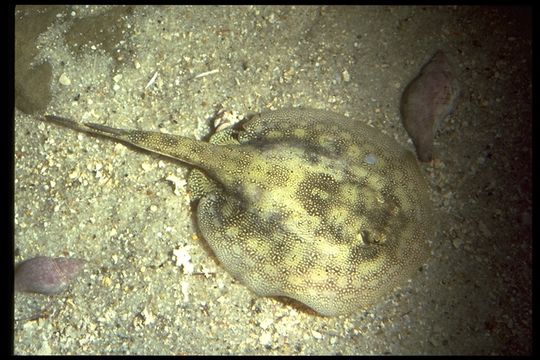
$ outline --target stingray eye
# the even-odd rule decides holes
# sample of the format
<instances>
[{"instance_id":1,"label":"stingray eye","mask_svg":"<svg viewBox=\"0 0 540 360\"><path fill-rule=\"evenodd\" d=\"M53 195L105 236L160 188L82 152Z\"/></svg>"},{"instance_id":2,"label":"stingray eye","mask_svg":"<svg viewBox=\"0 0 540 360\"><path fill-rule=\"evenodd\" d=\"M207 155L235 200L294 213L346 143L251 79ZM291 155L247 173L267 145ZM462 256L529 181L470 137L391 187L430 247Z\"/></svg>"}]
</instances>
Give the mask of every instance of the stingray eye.
<instances>
[{"instance_id":1,"label":"stingray eye","mask_svg":"<svg viewBox=\"0 0 540 360\"><path fill-rule=\"evenodd\" d=\"M374 154L368 153L364 158L364 160L367 164L372 165L376 163L377 162L377 158Z\"/></svg>"}]
</instances>

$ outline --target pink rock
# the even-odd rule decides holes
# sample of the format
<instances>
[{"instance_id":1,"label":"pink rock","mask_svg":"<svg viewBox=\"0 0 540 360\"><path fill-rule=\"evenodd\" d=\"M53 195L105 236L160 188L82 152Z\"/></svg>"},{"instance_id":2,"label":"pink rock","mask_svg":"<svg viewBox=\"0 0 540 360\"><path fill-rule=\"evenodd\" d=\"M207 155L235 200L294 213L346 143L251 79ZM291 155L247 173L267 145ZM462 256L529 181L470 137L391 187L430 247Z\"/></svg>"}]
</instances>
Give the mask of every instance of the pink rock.
<instances>
[{"instance_id":1,"label":"pink rock","mask_svg":"<svg viewBox=\"0 0 540 360\"><path fill-rule=\"evenodd\" d=\"M440 49L434 55L430 61L423 67L420 74L406 87L401 100L401 111L403 124L415 146L418 158L422 161L431 161L433 156L433 137L442 120L452 111L460 91L459 83L452 73L449 63L444 53Z\"/></svg>"},{"instance_id":2,"label":"pink rock","mask_svg":"<svg viewBox=\"0 0 540 360\"><path fill-rule=\"evenodd\" d=\"M15 272L15 290L19 291L39 293L49 295L56 294L62 292L78 274L86 262L80 259L62 258L53 258L41 256L30 259L26 260L17 265Z\"/></svg>"}]
</instances>

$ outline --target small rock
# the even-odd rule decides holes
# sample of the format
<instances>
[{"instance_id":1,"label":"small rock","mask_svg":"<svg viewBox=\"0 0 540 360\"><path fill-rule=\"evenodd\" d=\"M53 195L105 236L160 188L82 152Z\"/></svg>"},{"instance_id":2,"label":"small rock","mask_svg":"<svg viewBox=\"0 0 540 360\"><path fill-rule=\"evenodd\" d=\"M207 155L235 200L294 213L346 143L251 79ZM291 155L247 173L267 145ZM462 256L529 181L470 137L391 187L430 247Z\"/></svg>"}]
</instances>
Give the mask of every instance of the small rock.
<instances>
[{"instance_id":1,"label":"small rock","mask_svg":"<svg viewBox=\"0 0 540 360\"><path fill-rule=\"evenodd\" d=\"M271 333L267 332L265 332L260 336L259 340L260 344L264 346L270 346L272 342L272 337Z\"/></svg>"},{"instance_id":2,"label":"small rock","mask_svg":"<svg viewBox=\"0 0 540 360\"><path fill-rule=\"evenodd\" d=\"M150 325L154 323L156 319L152 312L151 312L145 307L142 312L141 315L143 316L144 320L144 325L146 326Z\"/></svg>"},{"instance_id":3,"label":"small rock","mask_svg":"<svg viewBox=\"0 0 540 360\"><path fill-rule=\"evenodd\" d=\"M71 81L67 76L65 73L62 73L59 79L59 83L62 85L67 86L71 85Z\"/></svg>"},{"instance_id":4,"label":"small rock","mask_svg":"<svg viewBox=\"0 0 540 360\"><path fill-rule=\"evenodd\" d=\"M463 240L460 238L454 238L452 241L452 245L456 248L462 247L460 246L463 244Z\"/></svg>"},{"instance_id":5,"label":"small rock","mask_svg":"<svg viewBox=\"0 0 540 360\"><path fill-rule=\"evenodd\" d=\"M344 82L349 82L350 80L350 75L348 71L346 70L345 69L342 73L342 77Z\"/></svg>"},{"instance_id":6,"label":"small rock","mask_svg":"<svg viewBox=\"0 0 540 360\"><path fill-rule=\"evenodd\" d=\"M318 340L322 339L322 337L323 337L321 333L315 330L311 330L313 331L311 332L314 338Z\"/></svg>"},{"instance_id":7,"label":"small rock","mask_svg":"<svg viewBox=\"0 0 540 360\"><path fill-rule=\"evenodd\" d=\"M260 322L260 327L264 330L265 330L273 323L273 319L272 318L268 318L263 320Z\"/></svg>"},{"instance_id":8,"label":"small rock","mask_svg":"<svg viewBox=\"0 0 540 360\"><path fill-rule=\"evenodd\" d=\"M106 287L110 287L112 284L112 279L110 277L106 276L102 279L102 284Z\"/></svg>"},{"instance_id":9,"label":"small rock","mask_svg":"<svg viewBox=\"0 0 540 360\"><path fill-rule=\"evenodd\" d=\"M492 236L492 234L491 232L487 227L482 221L479 221L478 225L479 227L479 229L483 236L487 237L488 238Z\"/></svg>"},{"instance_id":10,"label":"small rock","mask_svg":"<svg viewBox=\"0 0 540 360\"><path fill-rule=\"evenodd\" d=\"M142 169L146 172L150 171L155 167L152 164L148 163L147 164L146 162L141 164Z\"/></svg>"}]
</instances>

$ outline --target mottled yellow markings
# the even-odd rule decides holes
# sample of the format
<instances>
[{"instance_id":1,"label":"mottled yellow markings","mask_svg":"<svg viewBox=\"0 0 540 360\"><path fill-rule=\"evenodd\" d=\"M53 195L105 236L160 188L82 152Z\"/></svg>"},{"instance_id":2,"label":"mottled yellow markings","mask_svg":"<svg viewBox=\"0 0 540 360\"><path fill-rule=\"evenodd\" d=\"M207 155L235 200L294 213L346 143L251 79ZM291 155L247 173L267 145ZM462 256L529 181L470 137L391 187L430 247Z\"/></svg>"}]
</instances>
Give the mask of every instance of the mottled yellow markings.
<instances>
[{"instance_id":1,"label":"mottled yellow markings","mask_svg":"<svg viewBox=\"0 0 540 360\"><path fill-rule=\"evenodd\" d=\"M246 247L252 251L252 253L257 254L268 256L271 252L272 251L271 247L271 243L268 242L263 239L255 237L246 240Z\"/></svg>"},{"instance_id":2,"label":"mottled yellow markings","mask_svg":"<svg viewBox=\"0 0 540 360\"><path fill-rule=\"evenodd\" d=\"M372 175L367 177L368 187L369 187L374 191L378 193L380 193L386 183L384 178L380 176L374 174Z\"/></svg>"},{"instance_id":3,"label":"mottled yellow markings","mask_svg":"<svg viewBox=\"0 0 540 360\"><path fill-rule=\"evenodd\" d=\"M271 140L281 138L283 136L283 132L281 131L276 130L272 130L267 133L266 137Z\"/></svg>"},{"instance_id":4,"label":"mottled yellow markings","mask_svg":"<svg viewBox=\"0 0 540 360\"><path fill-rule=\"evenodd\" d=\"M314 127L315 132L319 134L323 134L327 133L327 124L325 127L325 124L317 123Z\"/></svg>"},{"instance_id":5,"label":"mottled yellow markings","mask_svg":"<svg viewBox=\"0 0 540 360\"><path fill-rule=\"evenodd\" d=\"M318 253L324 254L324 258L332 258L336 260L342 260L346 259L349 253L349 244L336 244L331 241L327 241L317 237L315 240L315 248Z\"/></svg>"},{"instance_id":6,"label":"mottled yellow markings","mask_svg":"<svg viewBox=\"0 0 540 360\"><path fill-rule=\"evenodd\" d=\"M234 226L229 226L224 233L225 234L227 234L227 236L233 237L233 238L238 236L240 232L240 228L238 226L232 225Z\"/></svg>"},{"instance_id":7,"label":"mottled yellow markings","mask_svg":"<svg viewBox=\"0 0 540 360\"><path fill-rule=\"evenodd\" d=\"M297 243L293 244L291 250L286 254L283 262L288 268L293 269L298 268L298 266L302 261L302 255L301 257L302 251L302 245L300 244L295 244Z\"/></svg>"},{"instance_id":8,"label":"mottled yellow markings","mask_svg":"<svg viewBox=\"0 0 540 360\"><path fill-rule=\"evenodd\" d=\"M329 134L323 134L325 135L320 135L318 138L319 143L323 146L325 147L332 146L336 141L335 137Z\"/></svg>"},{"instance_id":9,"label":"mottled yellow markings","mask_svg":"<svg viewBox=\"0 0 540 360\"><path fill-rule=\"evenodd\" d=\"M347 277L339 277L338 279L337 277L336 283L335 283L338 288L343 289L347 289L349 286L349 278Z\"/></svg>"},{"instance_id":10,"label":"mottled yellow markings","mask_svg":"<svg viewBox=\"0 0 540 360\"><path fill-rule=\"evenodd\" d=\"M351 171L359 180L362 179L366 178L370 173L369 171L368 173L368 168L362 165L358 165L354 164L356 165L351 165L349 168Z\"/></svg>"},{"instance_id":11,"label":"mottled yellow markings","mask_svg":"<svg viewBox=\"0 0 540 360\"><path fill-rule=\"evenodd\" d=\"M341 198L352 204L356 203L360 198L361 196L361 188L359 188L356 184L350 183L345 183L339 188L339 192L340 198Z\"/></svg>"},{"instance_id":12,"label":"mottled yellow markings","mask_svg":"<svg viewBox=\"0 0 540 360\"><path fill-rule=\"evenodd\" d=\"M292 287L302 287L305 285L305 281L306 277L305 274L300 274L302 275L296 274L289 274L287 281Z\"/></svg>"},{"instance_id":13,"label":"mottled yellow markings","mask_svg":"<svg viewBox=\"0 0 540 360\"><path fill-rule=\"evenodd\" d=\"M362 187L361 195L361 199L363 204L366 209L372 209L377 207L379 203L378 199L380 195L376 190L368 186L363 186L365 187Z\"/></svg>"},{"instance_id":14,"label":"mottled yellow markings","mask_svg":"<svg viewBox=\"0 0 540 360\"><path fill-rule=\"evenodd\" d=\"M328 281L328 276L325 270L321 268L314 268L309 271L307 275L307 278L314 283L323 284L327 281Z\"/></svg>"},{"instance_id":15,"label":"mottled yellow markings","mask_svg":"<svg viewBox=\"0 0 540 360\"><path fill-rule=\"evenodd\" d=\"M350 143L353 139L351 133L344 133L340 132L340 137L345 141L348 143Z\"/></svg>"},{"instance_id":16,"label":"mottled yellow markings","mask_svg":"<svg viewBox=\"0 0 540 360\"><path fill-rule=\"evenodd\" d=\"M331 208L326 216L327 219L334 224L339 225L344 225L344 224L347 220L348 211L342 207L341 206L337 206Z\"/></svg>"},{"instance_id":17,"label":"mottled yellow markings","mask_svg":"<svg viewBox=\"0 0 540 360\"><path fill-rule=\"evenodd\" d=\"M356 158L360 159L360 158L362 154L359 147L356 145L349 145L347 148L346 152L348 157L352 158Z\"/></svg>"},{"instance_id":18,"label":"mottled yellow markings","mask_svg":"<svg viewBox=\"0 0 540 360\"><path fill-rule=\"evenodd\" d=\"M323 315L331 316L345 314L367 307L415 273L429 252L428 241L432 235L431 206L425 181L413 155L389 137L363 123L326 111L306 109L285 109L261 113L243 121L239 126L214 134L208 143L184 137L154 132L119 129L97 124L81 124L51 115L47 120L95 134L107 136L191 164L193 168L187 183L194 200L200 201L196 214L200 232L224 268L257 294L286 296L301 301Z\"/></svg>"},{"instance_id":19,"label":"mottled yellow markings","mask_svg":"<svg viewBox=\"0 0 540 360\"><path fill-rule=\"evenodd\" d=\"M293 135L297 137L298 138L303 139L306 135L306 130L302 128L295 128L293 131Z\"/></svg>"},{"instance_id":20,"label":"mottled yellow markings","mask_svg":"<svg viewBox=\"0 0 540 360\"><path fill-rule=\"evenodd\" d=\"M274 265L272 264L263 264L263 271L262 271L267 277L271 277L275 279L279 279L280 278L280 274L279 270L281 270Z\"/></svg>"}]
</instances>

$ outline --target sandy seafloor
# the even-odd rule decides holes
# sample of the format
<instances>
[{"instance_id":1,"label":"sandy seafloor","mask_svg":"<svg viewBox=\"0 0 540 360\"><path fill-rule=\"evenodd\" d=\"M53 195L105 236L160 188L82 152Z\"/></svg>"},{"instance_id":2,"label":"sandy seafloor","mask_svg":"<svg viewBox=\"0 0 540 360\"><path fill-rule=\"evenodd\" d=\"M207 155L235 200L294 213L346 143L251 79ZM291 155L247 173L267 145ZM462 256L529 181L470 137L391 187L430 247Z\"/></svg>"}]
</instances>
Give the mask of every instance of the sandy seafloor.
<instances>
[{"instance_id":1,"label":"sandy seafloor","mask_svg":"<svg viewBox=\"0 0 540 360\"><path fill-rule=\"evenodd\" d=\"M95 7L18 7L16 14L17 108L15 112L15 262L38 255L75 257L88 260L85 270L63 295L51 296L15 293L14 350L15 354L528 354L532 353L531 154L531 17L529 9L474 7L195 6ZM430 259L416 277L372 307L348 316L325 318L272 298L259 298L225 272L196 235L184 183L187 170L181 164L107 140L35 120L47 112L118 127L157 130L198 138L210 133L210 120L217 110L224 109L231 120L249 112L293 106L329 109L372 125L414 149L401 123L398 108L403 89L438 48L447 52L464 91L453 114L443 122L435 140L436 162L422 165L440 220ZM174 250L185 253L184 266L175 264Z\"/></svg>"}]
</instances>

